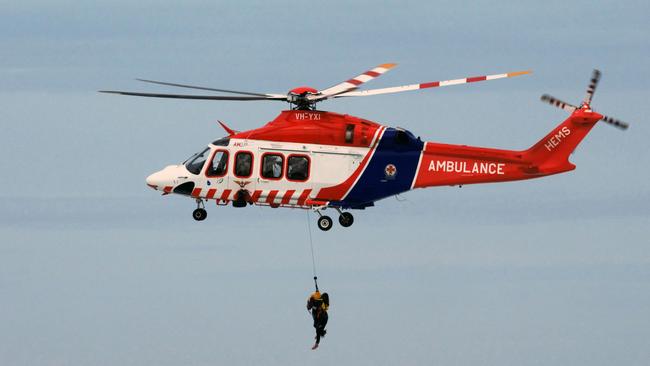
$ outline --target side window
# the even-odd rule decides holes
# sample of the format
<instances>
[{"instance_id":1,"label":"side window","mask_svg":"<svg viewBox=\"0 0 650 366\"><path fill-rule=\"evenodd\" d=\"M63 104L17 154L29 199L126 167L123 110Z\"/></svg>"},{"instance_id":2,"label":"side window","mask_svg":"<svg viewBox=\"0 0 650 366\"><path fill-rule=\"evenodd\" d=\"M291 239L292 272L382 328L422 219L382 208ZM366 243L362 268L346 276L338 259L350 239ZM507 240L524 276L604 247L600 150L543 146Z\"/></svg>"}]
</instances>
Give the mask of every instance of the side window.
<instances>
[{"instance_id":1,"label":"side window","mask_svg":"<svg viewBox=\"0 0 650 366\"><path fill-rule=\"evenodd\" d=\"M228 146L229 144L230 138L228 137L224 137L214 141L212 144L218 146Z\"/></svg>"},{"instance_id":2,"label":"side window","mask_svg":"<svg viewBox=\"0 0 650 366\"><path fill-rule=\"evenodd\" d=\"M309 157L301 155L293 155L288 158L287 169L287 177L289 180L300 181L305 181L309 178L310 166L310 161Z\"/></svg>"},{"instance_id":3,"label":"side window","mask_svg":"<svg viewBox=\"0 0 650 366\"><path fill-rule=\"evenodd\" d=\"M354 133L355 124L349 124L346 126L345 137L345 142L348 143L353 143Z\"/></svg>"},{"instance_id":4,"label":"side window","mask_svg":"<svg viewBox=\"0 0 650 366\"><path fill-rule=\"evenodd\" d=\"M206 172L206 176L211 177L219 177L225 175L227 170L228 160L228 152L224 150L217 150L214 154L211 162L208 166Z\"/></svg>"},{"instance_id":5,"label":"side window","mask_svg":"<svg viewBox=\"0 0 650 366\"><path fill-rule=\"evenodd\" d=\"M240 177L246 178L251 176L253 160L253 155L249 152L238 152L235 156L235 176Z\"/></svg>"},{"instance_id":6,"label":"side window","mask_svg":"<svg viewBox=\"0 0 650 366\"><path fill-rule=\"evenodd\" d=\"M265 154L262 160L262 164L261 177L268 179L281 179L283 172L284 159L283 155L279 154Z\"/></svg>"}]
</instances>

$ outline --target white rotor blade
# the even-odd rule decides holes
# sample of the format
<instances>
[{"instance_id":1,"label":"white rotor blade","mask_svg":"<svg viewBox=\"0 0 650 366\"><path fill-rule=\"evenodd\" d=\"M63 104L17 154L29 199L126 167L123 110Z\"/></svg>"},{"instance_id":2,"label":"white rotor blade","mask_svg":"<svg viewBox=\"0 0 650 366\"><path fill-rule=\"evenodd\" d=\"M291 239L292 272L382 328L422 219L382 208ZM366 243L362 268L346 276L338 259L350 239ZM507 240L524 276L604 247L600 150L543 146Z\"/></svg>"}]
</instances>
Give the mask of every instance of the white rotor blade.
<instances>
[{"instance_id":1,"label":"white rotor blade","mask_svg":"<svg viewBox=\"0 0 650 366\"><path fill-rule=\"evenodd\" d=\"M378 66L344 82L318 92L320 94L309 96L309 99L315 101L329 98L338 94L355 89L360 85L373 79L380 76L397 65L394 63L386 63Z\"/></svg>"},{"instance_id":2,"label":"white rotor blade","mask_svg":"<svg viewBox=\"0 0 650 366\"><path fill-rule=\"evenodd\" d=\"M489 75L450 80L430 82L393 87L360 91L351 91L342 93L334 96L335 98L340 97L367 96L402 92L422 89L455 85L468 83L506 78L528 74L532 71L518 71L520 72L515 72L500 74Z\"/></svg>"}]
</instances>

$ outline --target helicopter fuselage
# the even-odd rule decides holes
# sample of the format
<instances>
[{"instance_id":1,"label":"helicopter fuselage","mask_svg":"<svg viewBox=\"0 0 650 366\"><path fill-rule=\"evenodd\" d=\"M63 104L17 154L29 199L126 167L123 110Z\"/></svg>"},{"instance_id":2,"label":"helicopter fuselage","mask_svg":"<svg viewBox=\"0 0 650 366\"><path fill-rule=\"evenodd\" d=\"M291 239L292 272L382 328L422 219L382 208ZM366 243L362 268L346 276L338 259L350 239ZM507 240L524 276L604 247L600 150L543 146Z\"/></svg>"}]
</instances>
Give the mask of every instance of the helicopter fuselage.
<instances>
[{"instance_id":1,"label":"helicopter fuselage","mask_svg":"<svg viewBox=\"0 0 650 366\"><path fill-rule=\"evenodd\" d=\"M589 110L579 110L527 151L505 150L425 142L408 131L379 124L352 116L322 111L289 110L281 112L278 117L261 128L242 132L231 131L229 136L216 141L184 163L170 166L148 177L147 184L157 190L189 196L199 200L214 200L223 206L231 202L238 208L251 204L267 205L272 207L362 209L373 205L376 201L417 188L448 185L459 185L528 179L572 170L576 167L568 161L568 155L601 116Z\"/></svg>"}]
</instances>

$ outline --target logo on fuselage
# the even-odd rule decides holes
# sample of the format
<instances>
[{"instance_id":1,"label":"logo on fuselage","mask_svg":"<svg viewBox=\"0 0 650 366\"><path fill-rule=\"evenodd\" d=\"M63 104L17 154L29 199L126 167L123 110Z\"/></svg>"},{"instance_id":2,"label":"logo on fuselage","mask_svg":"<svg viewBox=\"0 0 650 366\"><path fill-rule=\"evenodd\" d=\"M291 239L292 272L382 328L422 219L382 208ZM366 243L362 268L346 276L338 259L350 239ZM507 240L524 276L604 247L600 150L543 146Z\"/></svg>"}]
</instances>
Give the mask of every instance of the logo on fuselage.
<instances>
[{"instance_id":1,"label":"logo on fuselage","mask_svg":"<svg viewBox=\"0 0 650 366\"><path fill-rule=\"evenodd\" d=\"M394 179L397 173L397 169L395 165L391 164L387 164L384 170L386 180L387 179Z\"/></svg>"},{"instance_id":2,"label":"logo on fuselage","mask_svg":"<svg viewBox=\"0 0 650 366\"><path fill-rule=\"evenodd\" d=\"M233 180L234 183L239 185L241 189L246 188L244 187L252 182L249 181L243 181Z\"/></svg>"},{"instance_id":3,"label":"logo on fuselage","mask_svg":"<svg viewBox=\"0 0 650 366\"><path fill-rule=\"evenodd\" d=\"M321 120L321 114L317 113L303 112L297 112L299 113L295 113L295 119L298 120L308 120L312 121Z\"/></svg>"},{"instance_id":4,"label":"logo on fuselage","mask_svg":"<svg viewBox=\"0 0 650 366\"><path fill-rule=\"evenodd\" d=\"M504 174L505 163L481 162L453 161L441 161L431 160L428 169L430 171L452 173L475 174L503 175Z\"/></svg>"},{"instance_id":5,"label":"logo on fuselage","mask_svg":"<svg viewBox=\"0 0 650 366\"><path fill-rule=\"evenodd\" d=\"M570 135L571 131L567 126L564 126L564 127L556 132L553 136L548 139L544 145L547 150L551 151L558 146L561 142L563 140L568 136Z\"/></svg>"}]
</instances>

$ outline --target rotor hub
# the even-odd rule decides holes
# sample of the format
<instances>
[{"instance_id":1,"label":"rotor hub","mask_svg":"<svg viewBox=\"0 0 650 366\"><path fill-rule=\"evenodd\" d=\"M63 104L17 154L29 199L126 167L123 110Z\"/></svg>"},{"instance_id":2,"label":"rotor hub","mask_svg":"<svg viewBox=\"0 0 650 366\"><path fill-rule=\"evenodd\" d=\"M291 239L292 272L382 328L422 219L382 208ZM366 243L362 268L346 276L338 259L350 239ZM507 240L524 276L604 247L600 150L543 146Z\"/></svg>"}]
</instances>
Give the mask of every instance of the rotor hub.
<instances>
[{"instance_id":1,"label":"rotor hub","mask_svg":"<svg viewBox=\"0 0 650 366\"><path fill-rule=\"evenodd\" d=\"M311 110L315 109L316 101L310 100L307 95L314 95L318 93L318 90L314 88L306 86L300 86L302 87L297 87L290 90L287 96L287 101L295 106L295 109L306 110Z\"/></svg>"},{"instance_id":2,"label":"rotor hub","mask_svg":"<svg viewBox=\"0 0 650 366\"><path fill-rule=\"evenodd\" d=\"M318 90L314 88L306 86L302 86L300 87L296 87L289 91L289 94L302 95L306 95L307 93L314 94L318 93Z\"/></svg>"}]
</instances>

